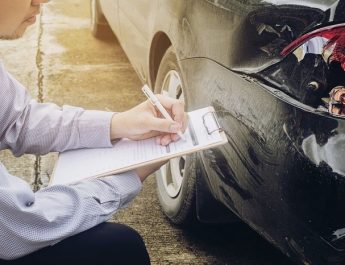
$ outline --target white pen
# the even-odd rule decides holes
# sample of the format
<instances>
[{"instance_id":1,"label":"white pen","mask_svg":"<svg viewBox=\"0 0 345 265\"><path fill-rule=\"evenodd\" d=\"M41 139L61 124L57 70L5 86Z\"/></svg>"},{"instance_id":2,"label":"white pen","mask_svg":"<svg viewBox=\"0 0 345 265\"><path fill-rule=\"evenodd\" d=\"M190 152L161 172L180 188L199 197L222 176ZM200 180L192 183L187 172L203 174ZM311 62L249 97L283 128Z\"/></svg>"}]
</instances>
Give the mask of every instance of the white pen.
<instances>
[{"instance_id":1,"label":"white pen","mask_svg":"<svg viewBox=\"0 0 345 265\"><path fill-rule=\"evenodd\" d=\"M173 122L173 120L169 114L159 101L158 99L147 85L144 85L142 89L143 92L154 106L156 106L163 116L166 119ZM185 138L181 130L180 129L177 133L182 140L185 140Z\"/></svg>"}]
</instances>

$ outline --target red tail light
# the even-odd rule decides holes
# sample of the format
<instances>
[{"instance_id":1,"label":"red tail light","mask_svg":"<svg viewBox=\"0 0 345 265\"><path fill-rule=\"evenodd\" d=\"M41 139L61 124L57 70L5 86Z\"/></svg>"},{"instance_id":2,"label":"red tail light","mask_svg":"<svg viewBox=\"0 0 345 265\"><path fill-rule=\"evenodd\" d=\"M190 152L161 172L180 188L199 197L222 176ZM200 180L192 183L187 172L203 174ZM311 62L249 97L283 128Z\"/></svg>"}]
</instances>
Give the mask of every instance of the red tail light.
<instances>
[{"instance_id":1,"label":"red tail light","mask_svg":"<svg viewBox=\"0 0 345 265\"><path fill-rule=\"evenodd\" d=\"M302 36L291 43L287 47L286 46L280 54L285 57L291 52L304 45L314 40L314 45L312 42L310 46L314 46L313 49L317 49L320 51L318 53L323 55L327 58L327 62L338 61L341 65L344 71L345 69L345 23L333 25L321 28L308 33Z\"/></svg>"}]
</instances>

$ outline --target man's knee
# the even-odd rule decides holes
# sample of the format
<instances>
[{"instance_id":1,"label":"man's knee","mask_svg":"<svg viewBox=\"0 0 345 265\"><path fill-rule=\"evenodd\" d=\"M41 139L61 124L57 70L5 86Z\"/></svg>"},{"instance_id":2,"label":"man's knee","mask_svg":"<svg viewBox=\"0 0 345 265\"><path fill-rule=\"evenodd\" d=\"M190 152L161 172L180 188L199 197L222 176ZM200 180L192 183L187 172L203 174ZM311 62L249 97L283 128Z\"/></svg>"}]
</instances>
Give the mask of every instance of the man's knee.
<instances>
[{"instance_id":1,"label":"man's knee","mask_svg":"<svg viewBox=\"0 0 345 265\"><path fill-rule=\"evenodd\" d=\"M125 236L123 237L129 240L128 241L128 242L134 244L140 244L144 242L140 234L134 229L128 226L122 224L118 224L119 227L121 231L121 235Z\"/></svg>"},{"instance_id":2,"label":"man's knee","mask_svg":"<svg viewBox=\"0 0 345 265\"><path fill-rule=\"evenodd\" d=\"M106 223L107 230L111 230L109 234L111 237L114 243L112 247L112 251L120 252L124 258L128 261L137 262L134 264L150 264L149 256L144 242L140 234L134 229L128 226L122 224L118 224Z\"/></svg>"}]
</instances>

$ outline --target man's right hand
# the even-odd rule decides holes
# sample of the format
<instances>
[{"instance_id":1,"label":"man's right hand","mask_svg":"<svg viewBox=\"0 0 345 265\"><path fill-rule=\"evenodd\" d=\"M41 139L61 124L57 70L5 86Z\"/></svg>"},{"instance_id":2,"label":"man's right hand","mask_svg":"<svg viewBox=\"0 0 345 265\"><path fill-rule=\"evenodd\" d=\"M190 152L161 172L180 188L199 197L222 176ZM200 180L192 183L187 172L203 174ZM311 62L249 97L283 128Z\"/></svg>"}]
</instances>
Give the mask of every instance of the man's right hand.
<instances>
[{"instance_id":1,"label":"man's right hand","mask_svg":"<svg viewBox=\"0 0 345 265\"><path fill-rule=\"evenodd\" d=\"M140 140L153 137L157 137L157 142L163 145L167 145L171 142L180 139L176 132L180 131L184 132L187 125L187 118L184 108L184 102L176 99L161 95L157 95L157 97L163 106L171 116L174 121L170 121L162 117L160 113L150 101L148 100L127 111L115 114L112 119L111 126L111 139L114 140L120 138L128 138L134 140Z\"/></svg>"}]
</instances>

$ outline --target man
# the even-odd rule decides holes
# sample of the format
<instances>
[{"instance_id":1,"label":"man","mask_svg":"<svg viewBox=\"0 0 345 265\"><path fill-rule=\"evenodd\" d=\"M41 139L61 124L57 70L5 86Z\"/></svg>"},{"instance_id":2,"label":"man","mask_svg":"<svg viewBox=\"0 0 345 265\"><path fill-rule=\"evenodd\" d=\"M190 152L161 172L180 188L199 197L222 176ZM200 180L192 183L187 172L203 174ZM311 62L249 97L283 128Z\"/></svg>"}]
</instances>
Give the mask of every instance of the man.
<instances>
[{"instance_id":1,"label":"man","mask_svg":"<svg viewBox=\"0 0 345 265\"><path fill-rule=\"evenodd\" d=\"M0 264L84 264L149 264L149 257L142 239L137 232L126 226L113 223L105 223L116 210L127 205L139 191L145 178L159 168L160 165L149 166L118 175L84 181L77 184L66 186L58 185L46 188L34 193L26 182L9 174L0 162ZM159 118L154 107L147 101L126 112L116 114L98 111L86 111L80 108L66 107L60 108L53 104L40 104L30 99L25 89L8 73L0 62L0 149L11 149L14 154L18 156L25 153L42 154L52 151L61 151L77 148L111 147L111 140L125 137L137 140L156 136L157 143L165 145L178 139L177 132L185 127L185 116L183 103L171 98L160 96L161 103L172 114L174 122ZM0 39L13 39L22 36L28 26L34 23L41 4L48 2L47 0L0 0Z\"/></svg>"}]
</instances>

